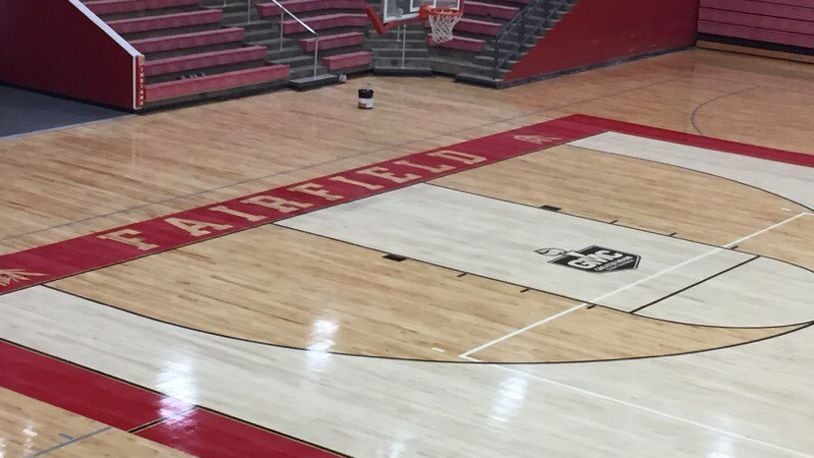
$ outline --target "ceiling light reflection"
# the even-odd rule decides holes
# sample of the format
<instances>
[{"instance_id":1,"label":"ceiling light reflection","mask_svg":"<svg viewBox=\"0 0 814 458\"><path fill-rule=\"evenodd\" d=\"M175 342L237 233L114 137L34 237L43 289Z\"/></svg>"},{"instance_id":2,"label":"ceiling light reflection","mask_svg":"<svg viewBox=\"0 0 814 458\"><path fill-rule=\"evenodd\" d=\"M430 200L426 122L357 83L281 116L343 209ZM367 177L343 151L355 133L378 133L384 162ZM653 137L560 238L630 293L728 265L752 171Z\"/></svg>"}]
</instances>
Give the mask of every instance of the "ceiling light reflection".
<instances>
[{"instance_id":1,"label":"ceiling light reflection","mask_svg":"<svg viewBox=\"0 0 814 458\"><path fill-rule=\"evenodd\" d=\"M388 451L389 453L388 458L400 458L406 449L406 444L400 441L395 443L391 444Z\"/></svg>"},{"instance_id":2,"label":"ceiling light reflection","mask_svg":"<svg viewBox=\"0 0 814 458\"><path fill-rule=\"evenodd\" d=\"M308 369L314 372L325 372L329 367L331 356L329 352L335 344L334 339L340 327L337 321L321 319L313 322L311 333L309 338L310 342L306 359L306 364Z\"/></svg>"},{"instance_id":3,"label":"ceiling light reflection","mask_svg":"<svg viewBox=\"0 0 814 458\"><path fill-rule=\"evenodd\" d=\"M182 357L166 360L164 365L159 372L156 378L156 389L170 397L192 404L198 404L199 396L195 360L186 355L178 355ZM166 401L166 406L162 400L162 413L165 409L170 410L174 404L170 401ZM179 410L176 408L170 412L174 413Z\"/></svg>"},{"instance_id":4,"label":"ceiling light reflection","mask_svg":"<svg viewBox=\"0 0 814 458\"><path fill-rule=\"evenodd\" d=\"M732 437L728 435L719 435L715 440L710 451L706 455L707 458L732 458L736 456L734 451Z\"/></svg>"},{"instance_id":5,"label":"ceiling light reflection","mask_svg":"<svg viewBox=\"0 0 814 458\"><path fill-rule=\"evenodd\" d=\"M508 422L522 408L528 387L528 381L524 378L517 376L512 376L502 381L492 407L492 413L491 418L501 422Z\"/></svg>"}]
</instances>

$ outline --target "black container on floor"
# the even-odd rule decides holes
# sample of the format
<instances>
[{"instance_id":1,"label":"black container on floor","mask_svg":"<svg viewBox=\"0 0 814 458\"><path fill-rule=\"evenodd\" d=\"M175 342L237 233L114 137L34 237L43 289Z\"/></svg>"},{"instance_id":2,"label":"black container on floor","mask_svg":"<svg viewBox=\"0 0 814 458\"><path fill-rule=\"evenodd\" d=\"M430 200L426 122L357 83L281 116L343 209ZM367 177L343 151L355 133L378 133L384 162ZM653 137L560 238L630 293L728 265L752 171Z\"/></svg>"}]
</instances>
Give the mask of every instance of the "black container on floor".
<instances>
[{"instance_id":1,"label":"black container on floor","mask_svg":"<svg viewBox=\"0 0 814 458\"><path fill-rule=\"evenodd\" d=\"M358 89L358 108L363 109L372 109L374 105L374 99L373 101L374 94L374 90L368 88Z\"/></svg>"}]
</instances>

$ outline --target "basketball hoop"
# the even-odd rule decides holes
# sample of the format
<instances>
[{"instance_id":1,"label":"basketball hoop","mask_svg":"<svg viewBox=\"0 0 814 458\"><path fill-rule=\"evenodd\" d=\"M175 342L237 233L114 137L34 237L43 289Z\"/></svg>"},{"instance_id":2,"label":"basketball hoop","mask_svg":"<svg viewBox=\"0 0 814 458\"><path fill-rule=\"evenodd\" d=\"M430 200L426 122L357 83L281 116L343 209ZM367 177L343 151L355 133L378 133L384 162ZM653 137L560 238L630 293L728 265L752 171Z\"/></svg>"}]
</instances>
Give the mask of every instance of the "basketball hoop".
<instances>
[{"instance_id":1,"label":"basketball hoop","mask_svg":"<svg viewBox=\"0 0 814 458\"><path fill-rule=\"evenodd\" d=\"M437 8L424 5L421 8L418 15L422 18L426 18L429 22L432 33L432 43L439 44L453 40L453 28L461 19L463 15L462 9L446 8Z\"/></svg>"}]
</instances>

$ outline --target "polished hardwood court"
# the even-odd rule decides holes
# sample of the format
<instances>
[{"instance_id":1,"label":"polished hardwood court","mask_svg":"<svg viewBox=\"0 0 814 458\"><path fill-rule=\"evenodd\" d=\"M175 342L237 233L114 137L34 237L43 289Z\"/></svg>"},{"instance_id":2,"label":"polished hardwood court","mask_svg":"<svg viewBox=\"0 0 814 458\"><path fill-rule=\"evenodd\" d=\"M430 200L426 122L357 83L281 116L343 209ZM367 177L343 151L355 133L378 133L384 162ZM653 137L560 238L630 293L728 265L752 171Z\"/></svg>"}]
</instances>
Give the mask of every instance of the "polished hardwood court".
<instances>
[{"instance_id":1,"label":"polished hardwood court","mask_svg":"<svg viewBox=\"0 0 814 458\"><path fill-rule=\"evenodd\" d=\"M629 456L638 449L666 456L697 456L716 449L724 456L812 456L811 326L814 321L814 168L609 131L552 146L541 143L529 153L137 259L133 259L0 296L0 337L182 401L349 456ZM456 84L445 78L361 77L342 85L301 93L283 91L0 140L0 256L397 158L575 114L583 114L811 155L814 142L810 107L814 101L814 67L802 63L692 49L499 91ZM0 456L183 456L181 452L9 390L0 389ZM642 257L634 269L600 274L575 271L534 250L577 251L593 243ZM376 89L376 109L356 110L356 89L368 83Z\"/></svg>"},{"instance_id":2,"label":"polished hardwood court","mask_svg":"<svg viewBox=\"0 0 814 458\"><path fill-rule=\"evenodd\" d=\"M367 78L305 94L283 92L117 120L64 130L3 140L0 149L4 157L3 177L9 188L2 196L4 220L0 241L1 252L9 252L256 191L414 151L420 151L572 113L585 113L693 133L692 112L700 107L694 122L705 135L794 151L809 152L812 135L808 122L811 69L806 65L695 49L500 91L490 91L452 83L446 78L418 79ZM369 81L378 90L377 107L372 111L354 110L356 87ZM29 201L38 202L32 211L25 207Z\"/></svg>"},{"instance_id":3,"label":"polished hardwood court","mask_svg":"<svg viewBox=\"0 0 814 458\"><path fill-rule=\"evenodd\" d=\"M0 433L3 439L0 443L0 455L5 456L51 456L74 457L103 456L120 456L125 455L151 457L167 456L180 457L187 455L178 451L83 417L67 411L4 389L0 389Z\"/></svg>"},{"instance_id":4,"label":"polished hardwood court","mask_svg":"<svg viewBox=\"0 0 814 458\"><path fill-rule=\"evenodd\" d=\"M570 146L560 146L542 153L532 154L491 166L448 176L435 181L440 185L478 194L533 206L548 205L560 207L573 214L597 220L669 234L674 233L682 238L721 246L739 236L761 229L788 215L807 211L804 207L781 197L720 177L653 162ZM716 193L707 193L714 188Z\"/></svg>"}]
</instances>

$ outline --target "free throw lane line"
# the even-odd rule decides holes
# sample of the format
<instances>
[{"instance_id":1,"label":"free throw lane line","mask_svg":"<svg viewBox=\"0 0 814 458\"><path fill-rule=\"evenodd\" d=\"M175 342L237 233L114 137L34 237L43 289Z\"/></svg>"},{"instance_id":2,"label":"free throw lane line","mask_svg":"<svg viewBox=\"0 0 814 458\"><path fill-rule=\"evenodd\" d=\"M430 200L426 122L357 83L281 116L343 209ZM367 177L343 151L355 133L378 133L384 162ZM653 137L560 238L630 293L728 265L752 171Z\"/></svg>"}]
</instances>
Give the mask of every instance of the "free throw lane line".
<instances>
[{"instance_id":1,"label":"free throw lane line","mask_svg":"<svg viewBox=\"0 0 814 458\"><path fill-rule=\"evenodd\" d=\"M702 259L728 249L740 243L775 229L804 216L811 215L809 212L803 212L773 225L728 243L725 245L687 260L634 282L602 295L587 302L582 303L533 323L525 327L516 330L458 355L464 358L516 336L541 325L570 314L590 305L598 303L603 300L657 278Z\"/></svg>"}]
</instances>

